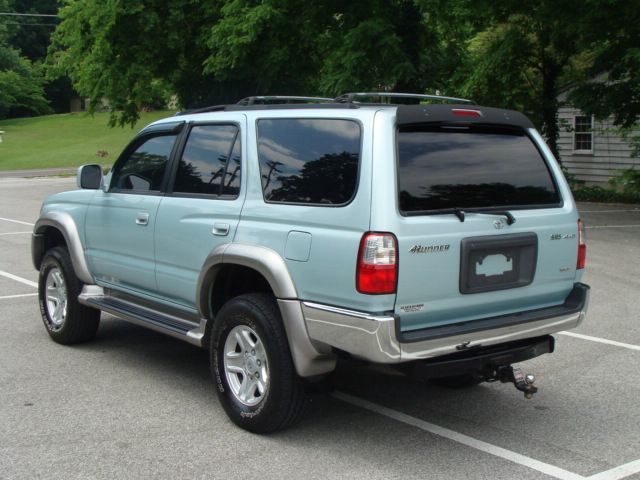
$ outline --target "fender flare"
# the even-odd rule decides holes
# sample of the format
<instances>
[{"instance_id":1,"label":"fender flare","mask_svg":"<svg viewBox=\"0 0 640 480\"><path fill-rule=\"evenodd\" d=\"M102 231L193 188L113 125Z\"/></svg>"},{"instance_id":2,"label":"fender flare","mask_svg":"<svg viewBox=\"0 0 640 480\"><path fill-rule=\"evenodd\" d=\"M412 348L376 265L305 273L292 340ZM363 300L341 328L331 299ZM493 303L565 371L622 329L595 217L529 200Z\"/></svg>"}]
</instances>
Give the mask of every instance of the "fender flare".
<instances>
[{"instance_id":1,"label":"fender flare","mask_svg":"<svg viewBox=\"0 0 640 480\"><path fill-rule=\"evenodd\" d=\"M201 316L213 322L210 314L210 288L215 282L216 277L224 265L241 265L255 270L265 278L275 295L282 317L292 357L297 373L302 377L310 377L327 373L335 369L336 359L329 349L313 344L309 336L295 285L284 260L276 251L263 246L238 243L226 243L214 249L204 263L199 276L196 293L196 305Z\"/></svg>"},{"instance_id":2,"label":"fender flare","mask_svg":"<svg viewBox=\"0 0 640 480\"><path fill-rule=\"evenodd\" d=\"M35 269L39 269L41 261L45 254L45 250L44 233L47 228L54 228L60 232L64 238L67 246L75 273L79 280L86 284L94 284L95 282L89 270L84 253L84 248L81 241L77 226L71 215L65 212L54 211L50 211L43 214L37 221L34 227L32 238L32 257Z\"/></svg>"},{"instance_id":3,"label":"fender flare","mask_svg":"<svg viewBox=\"0 0 640 480\"><path fill-rule=\"evenodd\" d=\"M269 248L257 245L234 243L226 243L214 249L205 261L199 275L196 293L196 306L202 316L207 316L209 309L209 290L222 266L226 264L232 264L239 265L254 269L265 278L278 299L298 299L297 291L285 262L283 258L275 251Z\"/></svg>"}]
</instances>

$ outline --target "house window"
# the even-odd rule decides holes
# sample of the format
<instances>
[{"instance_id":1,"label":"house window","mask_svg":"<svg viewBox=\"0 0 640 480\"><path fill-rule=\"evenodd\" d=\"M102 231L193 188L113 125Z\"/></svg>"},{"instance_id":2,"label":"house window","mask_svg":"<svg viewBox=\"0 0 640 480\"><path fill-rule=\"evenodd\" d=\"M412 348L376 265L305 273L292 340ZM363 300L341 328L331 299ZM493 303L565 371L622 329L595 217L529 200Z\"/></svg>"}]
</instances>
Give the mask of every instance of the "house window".
<instances>
[{"instance_id":1,"label":"house window","mask_svg":"<svg viewBox=\"0 0 640 480\"><path fill-rule=\"evenodd\" d=\"M574 116L574 153L593 153L593 116Z\"/></svg>"}]
</instances>

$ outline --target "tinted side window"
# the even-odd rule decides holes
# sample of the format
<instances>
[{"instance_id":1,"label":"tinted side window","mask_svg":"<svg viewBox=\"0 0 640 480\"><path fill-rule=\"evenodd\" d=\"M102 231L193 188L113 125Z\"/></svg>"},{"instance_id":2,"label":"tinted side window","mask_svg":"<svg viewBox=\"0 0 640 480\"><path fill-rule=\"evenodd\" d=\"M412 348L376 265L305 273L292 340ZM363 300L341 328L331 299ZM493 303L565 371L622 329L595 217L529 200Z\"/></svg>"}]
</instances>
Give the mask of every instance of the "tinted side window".
<instances>
[{"instance_id":1,"label":"tinted side window","mask_svg":"<svg viewBox=\"0 0 640 480\"><path fill-rule=\"evenodd\" d=\"M241 145L239 134L236 138L227 166L225 175L222 186L221 193L224 197L226 195L235 197L239 195L240 185L241 159Z\"/></svg>"},{"instance_id":2,"label":"tinted side window","mask_svg":"<svg viewBox=\"0 0 640 480\"><path fill-rule=\"evenodd\" d=\"M399 205L402 212L415 212L457 208L552 206L559 204L560 198L545 161L529 137L522 132L504 129L473 127L461 128L417 127L402 128L398 134L398 149Z\"/></svg>"},{"instance_id":3,"label":"tinted side window","mask_svg":"<svg viewBox=\"0 0 640 480\"><path fill-rule=\"evenodd\" d=\"M220 195L224 180L224 187L237 179L233 195L237 195L239 188L240 163L239 138L236 140L238 129L235 125L203 125L193 127L189 134L184 151L178 165L173 191L177 193L188 193ZM233 142L237 143L237 158L235 162L233 156L236 151ZM235 178L227 178L234 173Z\"/></svg>"},{"instance_id":4,"label":"tinted side window","mask_svg":"<svg viewBox=\"0 0 640 480\"><path fill-rule=\"evenodd\" d=\"M117 165L113 173L112 188L120 190L128 190L140 192L160 191L167 163L177 135L165 135L148 139L138 146L132 154Z\"/></svg>"},{"instance_id":5,"label":"tinted side window","mask_svg":"<svg viewBox=\"0 0 640 480\"><path fill-rule=\"evenodd\" d=\"M273 202L323 204L344 204L350 201L356 191L361 139L360 125L355 121L335 119L263 119L258 122L258 148L261 177L265 200Z\"/></svg>"}]
</instances>

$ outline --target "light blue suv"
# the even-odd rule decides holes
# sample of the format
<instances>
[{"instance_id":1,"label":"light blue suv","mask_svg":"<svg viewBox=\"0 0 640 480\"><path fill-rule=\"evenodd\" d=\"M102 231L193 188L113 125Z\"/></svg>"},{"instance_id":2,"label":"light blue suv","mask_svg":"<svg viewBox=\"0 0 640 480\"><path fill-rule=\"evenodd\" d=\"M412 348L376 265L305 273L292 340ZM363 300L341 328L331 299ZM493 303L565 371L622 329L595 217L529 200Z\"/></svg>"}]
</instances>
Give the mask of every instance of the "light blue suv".
<instances>
[{"instance_id":1,"label":"light blue suv","mask_svg":"<svg viewBox=\"0 0 640 480\"><path fill-rule=\"evenodd\" d=\"M590 288L580 282L585 261L585 247L578 212L559 165L530 121L518 112L478 106L463 99L405 94L348 94L334 100L285 97L251 97L235 105L213 107L160 120L141 130L104 177L98 164L79 168L78 189L46 198L34 230L32 248L34 266L40 271L40 306L45 326L54 341L68 345L95 337L101 311L209 349L211 370L223 406L234 423L253 432L269 432L292 425L304 411L308 386L325 378L335 368L337 357L346 356L399 367L418 376L457 386L496 380L513 383L529 397L536 391L532 378L511 365L554 350L552 333L576 327L585 316Z\"/></svg>"}]
</instances>

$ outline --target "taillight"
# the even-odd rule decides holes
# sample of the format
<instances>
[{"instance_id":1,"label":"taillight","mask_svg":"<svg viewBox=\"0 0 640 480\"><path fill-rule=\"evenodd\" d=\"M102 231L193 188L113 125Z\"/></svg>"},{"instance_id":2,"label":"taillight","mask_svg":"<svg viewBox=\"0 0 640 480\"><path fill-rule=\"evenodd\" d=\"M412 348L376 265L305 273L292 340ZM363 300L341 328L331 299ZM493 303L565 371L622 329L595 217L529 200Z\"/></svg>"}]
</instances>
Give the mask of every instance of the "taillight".
<instances>
[{"instance_id":1,"label":"taillight","mask_svg":"<svg viewBox=\"0 0 640 480\"><path fill-rule=\"evenodd\" d=\"M481 111L477 110L469 109L452 109L452 112L454 116L470 117L481 117L482 115Z\"/></svg>"},{"instance_id":2,"label":"taillight","mask_svg":"<svg viewBox=\"0 0 640 480\"><path fill-rule=\"evenodd\" d=\"M366 232L362 238L360 244L357 263L356 286L357 291L364 294L390 294L396 291L398 265L397 256L397 242L395 236L390 233Z\"/></svg>"},{"instance_id":3,"label":"taillight","mask_svg":"<svg viewBox=\"0 0 640 480\"><path fill-rule=\"evenodd\" d=\"M586 262L586 255L585 232L585 228L583 223L579 218L578 223L578 251L577 264L576 269L584 269Z\"/></svg>"}]
</instances>

